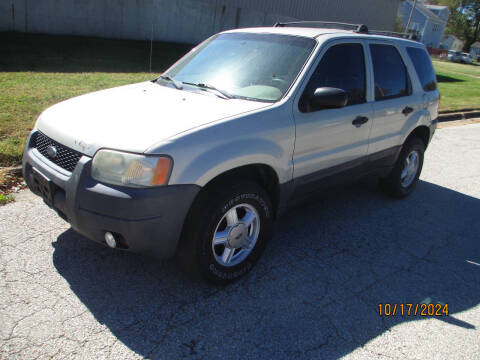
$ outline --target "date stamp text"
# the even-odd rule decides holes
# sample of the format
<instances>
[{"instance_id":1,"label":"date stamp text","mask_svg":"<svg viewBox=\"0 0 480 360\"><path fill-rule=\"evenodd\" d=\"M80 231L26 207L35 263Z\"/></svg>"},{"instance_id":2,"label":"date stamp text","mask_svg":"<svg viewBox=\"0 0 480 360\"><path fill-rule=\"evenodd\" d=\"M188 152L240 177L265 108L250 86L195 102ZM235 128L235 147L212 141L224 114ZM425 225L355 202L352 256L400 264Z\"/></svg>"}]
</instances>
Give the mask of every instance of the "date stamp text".
<instances>
[{"instance_id":1,"label":"date stamp text","mask_svg":"<svg viewBox=\"0 0 480 360\"><path fill-rule=\"evenodd\" d=\"M421 303L380 303L378 305L379 315L382 316L423 316L421 317L433 316L437 317L442 316L448 316L449 312L448 308L448 304L432 303L427 304Z\"/></svg>"}]
</instances>

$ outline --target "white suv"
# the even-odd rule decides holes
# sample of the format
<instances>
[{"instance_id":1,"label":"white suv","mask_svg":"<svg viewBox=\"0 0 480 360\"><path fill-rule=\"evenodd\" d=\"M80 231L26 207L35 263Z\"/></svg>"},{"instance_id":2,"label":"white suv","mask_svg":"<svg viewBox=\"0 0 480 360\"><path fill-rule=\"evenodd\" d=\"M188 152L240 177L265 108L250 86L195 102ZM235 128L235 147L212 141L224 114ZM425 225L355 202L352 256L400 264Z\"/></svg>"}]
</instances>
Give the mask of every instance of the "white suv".
<instances>
[{"instance_id":1,"label":"white suv","mask_svg":"<svg viewBox=\"0 0 480 360\"><path fill-rule=\"evenodd\" d=\"M431 61L424 45L409 40L372 34L363 26L347 28L315 28L318 24L290 23L268 28L253 28L228 31L213 36L193 49L156 80L92 93L62 102L44 111L38 119L26 146L23 163L24 175L31 190L38 194L79 232L88 238L118 248L166 258L175 254L188 271L220 284L231 282L249 271L260 256L272 234L274 220L292 204L306 198L343 178L354 179L369 174L380 176L382 187L395 197L405 197L411 193L419 178L426 148L436 128L439 102L439 94Z\"/></svg>"}]
</instances>

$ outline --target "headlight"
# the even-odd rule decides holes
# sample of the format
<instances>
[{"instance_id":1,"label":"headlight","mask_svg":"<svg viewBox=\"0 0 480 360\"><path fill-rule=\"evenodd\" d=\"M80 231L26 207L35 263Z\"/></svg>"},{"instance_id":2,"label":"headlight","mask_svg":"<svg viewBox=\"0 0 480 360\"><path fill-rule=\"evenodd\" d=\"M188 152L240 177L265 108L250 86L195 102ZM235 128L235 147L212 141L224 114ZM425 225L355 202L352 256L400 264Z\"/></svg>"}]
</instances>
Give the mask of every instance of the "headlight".
<instances>
[{"instance_id":1,"label":"headlight","mask_svg":"<svg viewBox=\"0 0 480 360\"><path fill-rule=\"evenodd\" d=\"M109 150L99 150L93 158L92 167L92 177L99 181L112 184L133 187L147 187L165 185L167 184L172 168L172 161L169 157L163 156L148 156L121 152Z\"/></svg>"}]
</instances>

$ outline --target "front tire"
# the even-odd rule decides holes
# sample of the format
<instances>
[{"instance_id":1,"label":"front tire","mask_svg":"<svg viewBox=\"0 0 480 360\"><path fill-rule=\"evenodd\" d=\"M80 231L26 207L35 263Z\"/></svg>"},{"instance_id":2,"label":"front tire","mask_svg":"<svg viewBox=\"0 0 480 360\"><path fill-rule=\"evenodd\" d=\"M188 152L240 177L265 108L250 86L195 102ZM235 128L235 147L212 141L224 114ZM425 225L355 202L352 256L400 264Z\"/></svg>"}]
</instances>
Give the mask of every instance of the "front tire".
<instances>
[{"instance_id":1,"label":"front tire","mask_svg":"<svg viewBox=\"0 0 480 360\"><path fill-rule=\"evenodd\" d=\"M385 190L387 194L395 198L404 198L410 195L418 182L423 166L425 146L424 142L418 138L414 137L406 141L403 147L395 165L392 171L388 177L380 180L381 187Z\"/></svg>"},{"instance_id":2,"label":"front tire","mask_svg":"<svg viewBox=\"0 0 480 360\"><path fill-rule=\"evenodd\" d=\"M189 274L195 277L201 277L215 284L225 285L238 279L250 271L263 252L265 247L273 232L273 209L268 195L263 188L253 182L243 182L234 185L228 184L214 188L205 189L194 204L187 219L178 252L178 258L181 265Z\"/></svg>"}]
</instances>

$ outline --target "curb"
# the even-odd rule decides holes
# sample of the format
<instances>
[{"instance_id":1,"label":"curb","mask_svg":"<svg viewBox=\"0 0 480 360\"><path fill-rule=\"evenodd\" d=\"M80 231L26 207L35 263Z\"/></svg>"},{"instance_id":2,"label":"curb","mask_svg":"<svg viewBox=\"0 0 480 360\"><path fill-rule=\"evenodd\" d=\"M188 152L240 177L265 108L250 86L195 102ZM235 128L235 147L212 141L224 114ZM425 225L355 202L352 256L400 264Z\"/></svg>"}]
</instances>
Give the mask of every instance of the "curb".
<instances>
[{"instance_id":1,"label":"curb","mask_svg":"<svg viewBox=\"0 0 480 360\"><path fill-rule=\"evenodd\" d=\"M454 110L444 110L440 111L440 114L448 114L464 112L480 111L480 108L476 107L472 108L466 108Z\"/></svg>"},{"instance_id":2,"label":"curb","mask_svg":"<svg viewBox=\"0 0 480 360\"><path fill-rule=\"evenodd\" d=\"M454 113L442 114L439 115L438 120L440 122L452 121L457 120L462 120L474 118L479 118L480 116L480 110L475 110L477 111L458 112Z\"/></svg>"},{"instance_id":3,"label":"curb","mask_svg":"<svg viewBox=\"0 0 480 360\"><path fill-rule=\"evenodd\" d=\"M437 129L441 129L453 127L468 125L475 124L480 124L480 118L470 118L472 119L467 119L455 120L449 121L439 122L437 126Z\"/></svg>"}]
</instances>

